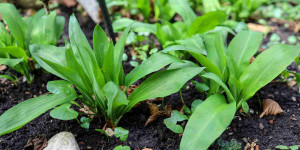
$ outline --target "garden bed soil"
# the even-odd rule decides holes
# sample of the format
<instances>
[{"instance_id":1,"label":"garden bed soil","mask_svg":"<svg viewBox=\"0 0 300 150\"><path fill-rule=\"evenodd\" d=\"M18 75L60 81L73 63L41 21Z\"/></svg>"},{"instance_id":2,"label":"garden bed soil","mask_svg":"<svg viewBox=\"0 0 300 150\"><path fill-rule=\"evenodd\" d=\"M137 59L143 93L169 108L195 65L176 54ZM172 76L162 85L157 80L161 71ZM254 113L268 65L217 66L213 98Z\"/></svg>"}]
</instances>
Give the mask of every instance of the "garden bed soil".
<instances>
[{"instance_id":1,"label":"garden bed soil","mask_svg":"<svg viewBox=\"0 0 300 150\"><path fill-rule=\"evenodd\" d=\"M0 150L22 150L26 144L28 139L44 134L48 140L56 134L62 131L69 131L74 134L81 149L99 149L111 150L118 145L128 145L132 149L141 150L144 148L150 148L156 150L172 150L179 149L180 139L180 135L174 133L165 127L162 117L145 127L144 125L150 113L146 103L143 103L137 107L132 109L129 113L125 114L118 125L129 130L129 136L126 142L122 142L118 139L112 138L108 141L106 137L94 129L102 129L105 122L99 118L95 118L92 122L89 130L82 128L76 120L66 121L57 120L50 117L49 111L29 123L17 131L11 133L0 137ZM296 88L290 88L284 83L276 82L268 85L262 89L249 101L249 105L254 113L247 116L242 115L237 112L235 118L231 124L221 137L225 140L229 141L235 139L245 145L244 139L249 139L256 142L260 149L273 148L278 145L293 145L300 144L300 96ZM60 79L52 75L36 72L34 82L30 85L22 81L18 86L12 84L10 81L0 82L0 115L10 108L27 99L47 93L46 86L47 81ZM267 98L271 98L278 102L285 112L277 116L267 116L259 118L262 108L259 102ZM202 98L202 95L196 91L195 87L189 83L189 90L183 90L183 98L189 107L193 100ZM93 29L95 25L90 19L86 20L81 20L80 14L76 14L83 30L91 44ZM164 105L171 105L175 109L180 108L181 102L179 92L165 98ZM68 20L71 13L75 11L75 8L72 9L61 7L61 13L66 19L66 25L63 34L64 37L68 38ZM126 61L124 64L125 72L129 72L133 68ZM59 45L63 45L63 40L60 40ZM209 149L216 149L216 146L213 146ZM32 149L32 147L27 147L28 150ZM263 124L263 129L259 126ZM186 124L183 121L182 125Z\"/></svg>"}]
</instances>

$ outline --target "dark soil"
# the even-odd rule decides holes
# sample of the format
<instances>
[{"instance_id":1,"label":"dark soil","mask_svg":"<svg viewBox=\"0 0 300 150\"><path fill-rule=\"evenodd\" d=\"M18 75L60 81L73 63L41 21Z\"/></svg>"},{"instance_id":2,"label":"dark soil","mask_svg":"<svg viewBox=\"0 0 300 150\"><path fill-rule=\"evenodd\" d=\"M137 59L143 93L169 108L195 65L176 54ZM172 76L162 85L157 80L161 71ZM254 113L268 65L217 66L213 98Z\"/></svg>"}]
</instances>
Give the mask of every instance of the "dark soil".
<instances>
[{"instance_id":1,"label":"dark soil","mask_svg":"<svg viewBox=\"0 0 300 150\"><path fill-rule=\"evenodd\" d=\"M23 150L29 138L33 138L41 134L45 134L48 140L54 135L62 131L69 131L74 134L81 149L99 149L111 150L118 145L127 145L136 150L146 148L150 148L156 150L172 150L179 149L180 139L180 135L174 133L165 127L163 123L163 116L145 128L144 124L149 116L149 110L145 102L143 103L126 114L125 114L118 125L129 130L129 136L126 142L122 142L118 139L112 138L108 141L106 137L94 129L103 129L104 121L96 117L92 122L89 130L82 128L76 120L68 121L62 121L51 118L48 112L40 116L15 132L0 137L0 150ZM277 145L293 145L300 144L300 96L296 87L292 88L288 87L285 83L276 82L268 85L258 92L249 102L250 107L255 112L246 116L237 113L235 118L229 127L221 137L225 140L229 141L235 139L245 145L244 138L254 141L256 139L260 149L273 148ZM22 82L17 86L8 81L4 82L0 82L0 114L17 104L27 99L47 93L45 85L49 81L59 79L52 75L36 72L34 82L30 85L26 83ZM262 111L260 101L267 98L271 98L278 102L285 112L277 116L266 116L260 119L259 116ZM92 41L92 35L95 24L89 18L85 19L76 13L78 19L84 32L87 36L91 44ZM183 97L188 107L196 99L200 99L204 96L196 91L193 85L189 84L189 90L183 90ZM165 98L162 105L171 105L175 110L182 106L179 92ZM68 39L68 20L71 13L75 12L75 8L67 8L61 7L61 15L66 16L66 26L62 36ZM128 73L132 68L126 61L123 66ZM264 125L263 129L258 128L260 123ZM63 46L63 39L58 44ZM291 116L297 119L292 121ZM273 125L269 122L273 119Z\"/></svg>"}]
</instances>

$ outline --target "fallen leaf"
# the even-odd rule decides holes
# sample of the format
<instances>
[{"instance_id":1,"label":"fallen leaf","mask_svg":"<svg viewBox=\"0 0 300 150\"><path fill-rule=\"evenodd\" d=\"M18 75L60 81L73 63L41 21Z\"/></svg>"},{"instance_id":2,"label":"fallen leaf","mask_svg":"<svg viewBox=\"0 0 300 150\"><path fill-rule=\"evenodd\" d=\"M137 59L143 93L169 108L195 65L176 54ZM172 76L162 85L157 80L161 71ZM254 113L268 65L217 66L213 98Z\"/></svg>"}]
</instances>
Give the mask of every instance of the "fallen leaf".
<instances>
[{"instance_id":1,"label":"fallen leaf","mask_svg":"<svg viewBox=\"0 0 300 150\"><path fill-rule=\"evenodd\" d=\"M8 68L7 67L6 65L5 65L0 65L0 71L2 71Z\"/></svg>"},{"instance_id":2,"label":"fallen leaf","mask_svg":"<svg viewBox=\"0 0 300 150\"><path fill-rule=\"evenodd\" d=\"M172 111L172 107L169 105L166 106L162 109L164 110L159 110L158 106L157 105L152 103L148 103L148 108L149 106L151 116L148 118L145 124L145 126L146 126L151 123L155 121L158 118L162 116L166 116L169 117Z\"/></svg>"},{"instance_id":3,"label":"fallen leaf","mask_svg":"<svg viewBox=\"0 0 300 150\"><path fill-rule=\"evenodd\" d=\"M57 2L62 5L66 6L67 7L73 7L77 5L77 2L74 0L58 0Z\"/></svg>"},{"instance_id":4,"label":"fallen leaf","mask_svg":"<svg viewBox=\"0 0 300 150\"><path fill-rule=\"evenodd\" d=\"M25 148L32 147L33 145L33 149L36 150L41 150L45 148L46 146L47 148L47 140L45 136L46 135L41 134L43 135L38 135L34 138L33 139L31 138L26 142L28 143L24 146Z\"/></svg>"},{"instance_id":5,"label":"fallen leaf","mask_svg":"<svg viewBox=\"0 0 300 150\"><path fill-rule=\"evenodd\" d=\"M271 99L265 99L263 102L263 111L261 115L260 116L261 119L264 115L276 115L282 113L283 111L278 103Z\"/></svg>"},{"instance_id":6,"label":"fallen leaf","mask_svg":"<svg viewBox=\"0 0 300 150\"><path fill-rule=\"evenodd\" d=\"M287 85L292 88L293 87L298 83L294 80L291 80L287 82Z\"/></svg>"},{"instance_id":7,"label":"fallen leaf","mask_svg":"<svg viewBox=\"0 0 300 150\"><path fill-rule=\"evenodd\" d=\"M112 128L106 128L105 131L108 136L111 137L113 136L114 132Z\"/></svg>"},{"instance_id":8,"label":"fallen leaf","mask_svg":"<svg viewBox=\"0 0 300 150\"><path fill-rule=\"evenodd\" d=\"M250 30L256 31L264 33L264 34L269 32L272 31L276 30L277 28L272 26L268 26L251 23L248 23L247 25Z\"/></svg>"},{"instance_id":9,"label":"fallen leaf","mask_svg":"<svg viewBox=\"0 0 300 150\"><path fill-rule=\"evenodd\" d=\"M255 150L259 150L259 145L256 145L255 148Z\"/></svg>"},{"instance_id":10,"label":"fallen leaf","mask_svg":"<svg viewBox=\"0 0 300 150\"><path fill-rule=\"evenodd\" d=\"M84 113L89 115L87 116L92 119L92 117L93 119L95 115L90 115L92 114L96 114L94 112L90 110L87 106L84 105L84 107L79 109L79 111Z\"/></svg>"}]
</instances>

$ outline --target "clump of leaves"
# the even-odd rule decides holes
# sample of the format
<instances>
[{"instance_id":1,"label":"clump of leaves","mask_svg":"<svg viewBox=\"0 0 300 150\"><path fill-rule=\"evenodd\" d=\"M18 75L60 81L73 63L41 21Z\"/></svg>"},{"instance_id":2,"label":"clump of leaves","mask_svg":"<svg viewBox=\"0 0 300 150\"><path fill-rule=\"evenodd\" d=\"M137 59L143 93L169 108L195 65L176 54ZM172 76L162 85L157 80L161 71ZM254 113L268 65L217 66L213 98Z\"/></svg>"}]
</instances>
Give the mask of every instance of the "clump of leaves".
<instances>
[{"instance_id":1,"label":"clump of leaves","mask_svg":"<svg viewBox=\"0 0 300 150\"><path fill-rule=\"evenodd\" d=\"M120 145L116 147L112 150L130 150L130 147L128 146L124 146Z\"/></svg>"},{"instance_id":2,"label":"clump of leaves","mask_svg":"<svg viewBox=\"0 0 300 150\"><path fill-rule=\"evenodd\" d=\"M95 28L93 37L94 51L90 46L77 21L74 15L71 15L69 23L69 29L70 43L66 42L66 47L57 47L49 45L35 44L30 46L31 53L39 64L47 71L63 79L63 82L55 83L58 87L52 86L48 90L53 93L61 93L61 91L73 91L75 92L62 92L64 97L50 96L48 100L46 96L38 97L33 99L27 100L10 109L0 116L0 135L16 130L31 120L53 107L60 106L52 110L59 109L61 104L69 103L73 100L78 97L83 104L88 107L95 117L103 116L110 126L116 126L124 114L132 109L138 103L145 100L158 97L164 97L180 90L183 85L189 80L201 72L205 68L197 67L183 67L170 69L156 72L164 67L175 62L183 62L179 59L171 55L162 53L156 53L133 70L129 74L125 75L122 64L122 59L126 38L131 28L127 28L122 35L116 45L109 41L103 29L98 24ZM132 93L127 94L130 86L140 79L153 72L155 72L142 83ZM74 90L73 85L78 89L79 96ZM72 116L65 114L73 111L63 111L65 116ZM73 96L67 100L67 96ZM43 110L39 107L43 104ZM68 87L70 88L57 88L59 87Z\"/></svg>"},{"instance_id":3,"label":"clump of leaves","mask_svg":"<svg viewBox=\"0 0 300 150\"><path fill-rule=\"evenodd\" d=\"M230 141L225 141L221 138L219 138L216 142L216 143L219 147L220 150L242 150L242 144L236 140L234 139L233 139Z\"/></svg>"},{"instance_id":4,"label":"clump of leaves","mask_svg":"<svg viewBox=\"0 0 300 150\"><path fill-rule=\"evenodd\" d=\"M173 112L172 110L171 117L164 120L164 125L165 123L166 127L173 131L175 133L182 133L183 131L183 130L182 126L176 124L179 122L181 122L188 119L188 117L187 116L182 114L176 110L174 110Z\"/></svg>"},{"instance_id":5,"label":"clump of leaves","mask_svg":"<svg viewBox=\"0 0 300 150\"><path fill-rule=\"evenodd\" d=\"M246 31L240 31L229 44L228 47L225 47L223 41L221 33L209 33L202 36L206 47L204 56L202 50L195 51L187 48L181 45L174 45L163 51L169 51L184 50L188 52L203 66L204 66L207 73L201 75L205 84L210 87L207 99L195 109L187 124L181 143L181 149L194 149L198 147L208 148L213 141L225 130L232 120L236 110L244 105L245 109L247 107L246 102L261 88L270 82L280 74L289 65L290 65L299 54L300 48L297 46L278 44L273 46L259 54L254 61L250 64L249 60L256 54L262 40L262 34L258 32ZM183 64L181 66L196 66L191 62ZM226 93L227 99L222 94L222 93Z\"/></svg>"},{"instance_id":6,"label":"clump of leaves","mask_svg":"<svg viewBox=\"0 0 300 150\"><path fill-rule=\"evenodd\" d=\"M299 146L298 145L290 146L289 147L284 145L279 145L275 147L276 149L285 150L298 150L299 148Z\"/></svg>"},{"instance_id":7,"label":"clump of leaves","mask_svg":"<svg viewBox=\"0 0 300 150\"><path fill-rule=\"evenodd\" d=\"M168 47L168 46L180 43L187 43L191 45L194 41L198 44L193 44L193 49L202 49L204 45L199 39L197 35L202 34L208 31L215 29L215 27L220 25L227 19L227 15L225 13L213 11L198 17L197 17L195 13L190 6L188 0L168 0L168 4L170 5L171 10L175 11L178 14L183 18L183 21L178 21L174 23L171 23L167 21L161 21L161 23L155 23L155 24L139 22L128 18L124 18L117 20L113 23L114 30L117 31L123 30L125 28L130 25L132 25L132 31L141 33L146 32L154 34L157 38L160 43L163 47ZM220 27L215 30L221 30L227 33L231 31L230 29L224 27ZM185 54L177 53L175 54L180 56ZM183 40L188 38L188 40Z\"/></svg>"},{"instance_id":8,"label":"clump of leaves","mask_svg":"<svg viewBox=\"0 0 300 150\"><path fill-rule=\"evenodd\" d=\"M17 9L12 4L6 3L0 3L0 13L2 17L10 32L7 31L4 25L0 21L0 64L7 65L18 72L22 74L26 77L27 82L32 82L33 78L32 74L29 74L31 70L35 69L34 63L31 58L31 55L29 51L29 44L46 44L55 45L59 39L62 33L65 21L64 17L60 16L57 16L55 11L53 11L47 16L44 9L37 12L34 16L27 18L22 18Z\"/></svg>"}]
</instances>

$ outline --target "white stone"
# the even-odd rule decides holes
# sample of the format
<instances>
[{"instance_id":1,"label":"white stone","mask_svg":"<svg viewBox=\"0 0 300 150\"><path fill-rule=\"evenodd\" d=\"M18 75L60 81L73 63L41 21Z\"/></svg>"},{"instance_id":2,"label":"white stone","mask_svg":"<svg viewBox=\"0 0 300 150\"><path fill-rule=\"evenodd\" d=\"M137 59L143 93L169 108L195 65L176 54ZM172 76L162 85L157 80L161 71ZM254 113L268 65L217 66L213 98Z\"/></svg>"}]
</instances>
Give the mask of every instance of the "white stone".
<instances>
[{"instance_id":1,"label":"white stone","mask_svg":"<svg viewBox=\"0 0 300 150\"><path fill-rule=\"evenodd\" d=\"M53 136L48 142L48 146L43 150L80 150L75 138L73 134L69 132L61 132Z\"/></svg>"}]
</instances>

